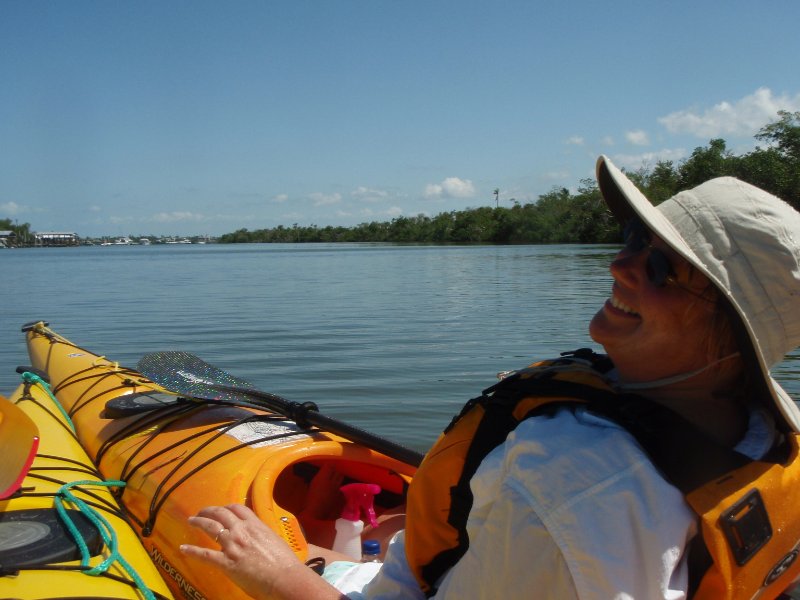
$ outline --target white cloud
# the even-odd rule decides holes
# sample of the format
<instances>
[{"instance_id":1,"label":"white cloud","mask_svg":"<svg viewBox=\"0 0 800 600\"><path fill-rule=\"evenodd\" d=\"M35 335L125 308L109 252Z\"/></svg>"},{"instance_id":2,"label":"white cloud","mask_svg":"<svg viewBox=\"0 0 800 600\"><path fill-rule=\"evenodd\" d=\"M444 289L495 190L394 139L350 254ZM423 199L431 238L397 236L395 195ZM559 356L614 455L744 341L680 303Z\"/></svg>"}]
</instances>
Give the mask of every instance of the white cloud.
<instances>
[{"instance_id":1,"label":"white cloud","mask_svg":"<svg viewBox=\"0 0 800 600\"><path fill-rule=\"evenodd\" d=\"M102 210L103 209L99 206L97 205L93 205L89 207L89 210L92 212L101 212Z\"/></svg>"},{"instance_id":2,"label":"white cloud","mask_svg":"<svg viewBox=\"0 0 800 600\"><path fill-rule=\"evenodd\" d=\"M401 207L393 206L385 210L381 211L375 211L370 208L365 208L360 211L360 216L370 219L383 218L387 217L394 218L402 215L404 211Z\"/></svg>"},{"instance_id":3,"label":"white cloud","mask_svg":"<svg viewBox=\"0 0 800 600\"><path fill-rule=\"evenodd\" d=\"M207 218L204 215L185 211L174 211L170 212L163 212L154 214L150 220L159 223L190 222L203 221Z\"/></svg>"},{"instance_id":4,"label":"white cloud","mask_svg":"<svg viewBox=\"0 0 800 600\"><path fill-rule=\"evenodd\" d=\"M2 213L13 216L22 212L22 207L16 203L11 201L0 205L0 213Z\"/></svg>"},{"instance_id":5,"label":"white cloud","mask_svg":"<svg viewBox=\"0 0 800 600\"><path fill-rule=\"evenodd\" d=\"M338 203L341 201L341 194L337 193L331 194L324 194L320 192L316 192L309 195L309 198L312 200L315 207L330 205Z\"/></svg>"},{"instance_id":6,"label":"white cloud","mask_svg":"<svg viewBox=\"0 0 800 600\"><path fill-rule=\"evenodd\" d=\"M287 201L288 199L288 195L286 194L279 194L272 197L271 201L277 203L282 203Z\"/></svg>"},{"instance_id":7,"label":"white cloud","mask_svg":"<svg viewBox=\"0 0 800 600\"><path fill-rule=\"evenodd\" d=\"M546 182L556 182L565 180L570 178L570 173L566 170L562 170L560 171L549 171L544 173L540 175L539 179Z\"/></svg>"},{"instance_id":8,"label":"white cloud","mask_svg":"<svg viewBox=\"0 0 800 600\"><path fill-rule=\"evenodd\" d=\"M646 132L640 129L626 132L625 135L626 140L630 143L636 145L644 146L649 144L648 136Z\"/></svg>"},{"instance_id":9,"label":"white cloud","mask_svg":"<svg viewBox=\"0 0 800 600\"><path fill-rule=\"evenodd\" d=\"M601 139L601 143L605 146L613 146L615 142L612 136L606 136Z\"/></svg>"},{"instance_id":10,"label":"white cloud","mask_svg":"<svg viewBox=\"0 0 800 600\"><path fill-rule=\"evenodd\" d=\"M377 201L385 199L390 195L387 191L360 186L351 192L351 196L359 200L366 201Z\"/></svg>"},{"instance_id":11,"label":"white cloud","mask_svg":"<svg viewBox=\"0 0 800 600\"><path fill-rule=\"evenodd\" d=\"M441 197L442 193L442 186L437 184L427 184L424 191L424 196L428 198L432 198Z\"/></svg>"},{"instance_id":12,"label":"white cloud","mask_svg":"<svg viewBox=\"0 0 800 600\"><path fill-rule=\"evenodd\" d=\"M457 177L449 177L437 184L427 184L424 193L425 197L432 198L469 198L475 196L475 189L471 180L464 180Z\"/></svg>"},{"instance_id":13,"label":"white cloud","mask_svg":"<svg viewBox=\"0 0 800 600\"><path fill-rule=\"evenodd\" d=\"M766 124L776 119L779 109L794 112L800 110L800 93L794 95L782 94L776 97L769 88L759 88L754 93L733 102L723 101L711 108L700 111L689 109L674 112L657 120L671 133L688 133L704 138L725 135L752 136Z\"/></svg>"},{"instance_id":14,"label":"white cloud","mask_svg":"<svg viewBox=\"0 0 800 600\"><path fill-rule=\"evenodd\" d=\"M566 144L571 145L583 146L585 142L585 139L581 136L574 135L567 139Z\"/></svg>"},{"instance_id":15,"label":"white cloud","mask_svg":"<svg viewBox=\"0 0 800 600\"><path fill-rule=\"evenodd\" d=\"M682 148L674 149L662 149L657 151L638 154L615 154L612 158L613 162L620 167L624 167L629 170L636 170L644 166L653 166L659 161L678 161L686 157L688 154L686 150Z\"/></svg>"}]
</instances>

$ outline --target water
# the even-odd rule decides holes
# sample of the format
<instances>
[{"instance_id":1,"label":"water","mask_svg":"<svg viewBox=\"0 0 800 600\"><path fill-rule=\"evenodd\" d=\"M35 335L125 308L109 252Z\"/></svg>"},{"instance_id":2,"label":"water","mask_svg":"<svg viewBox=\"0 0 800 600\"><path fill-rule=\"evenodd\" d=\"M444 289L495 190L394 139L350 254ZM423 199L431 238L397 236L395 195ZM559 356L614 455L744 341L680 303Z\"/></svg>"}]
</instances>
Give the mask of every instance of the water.
<instances>
[{"instance_id":1,"label":"water","mask_svg":"<svg viewBox=\"0 0 800 600\"><path fill-rule=\"evenodd\" d=\"M0 392L8 394L19 382L14 367L28 363L21 324L42 319L75 343L132 367L145 352L185 349L263 389L297 401L315 401L323 412L420 450L425 450L464 402L495 381L496 373L582 346L594 347L585 328L589 320L608 295L611 280L606 267L615 249L605 246L401 246L373 244L255 245L166 245L28 249L0 251L0 271L4 287L0 325ZM795 397L800 397L800 354L794 353L775 373Z\"/></svg>"}]
</instances>

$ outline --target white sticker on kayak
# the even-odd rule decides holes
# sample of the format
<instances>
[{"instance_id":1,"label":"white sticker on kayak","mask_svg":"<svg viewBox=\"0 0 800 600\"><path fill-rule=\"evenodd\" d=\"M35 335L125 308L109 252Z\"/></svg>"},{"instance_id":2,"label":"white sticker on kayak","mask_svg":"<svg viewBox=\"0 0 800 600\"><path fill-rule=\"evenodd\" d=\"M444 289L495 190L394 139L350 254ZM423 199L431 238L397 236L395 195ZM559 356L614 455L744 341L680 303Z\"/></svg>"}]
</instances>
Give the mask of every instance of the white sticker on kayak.
<instances>
[{"instance_id":1,"label":"white sticker on kayak","mask_svg":"<svg viewBox=\"0 0 800 600\"><path fill-rule=\"evenodd\" d=\"M224 432L243 443L253 442L250 447L255 448L292 442L311 436L294 423L287 421L259 421L251 422L247 421Z\"/></svg>"}]
</instances>

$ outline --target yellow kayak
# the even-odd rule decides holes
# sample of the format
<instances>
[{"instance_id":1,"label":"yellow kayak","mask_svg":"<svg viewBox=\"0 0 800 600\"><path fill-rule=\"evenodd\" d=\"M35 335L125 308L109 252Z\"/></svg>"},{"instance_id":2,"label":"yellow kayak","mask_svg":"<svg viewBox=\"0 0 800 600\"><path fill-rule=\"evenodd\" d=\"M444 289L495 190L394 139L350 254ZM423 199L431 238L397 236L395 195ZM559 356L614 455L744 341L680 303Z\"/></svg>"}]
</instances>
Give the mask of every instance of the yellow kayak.
<instances>
[{"instance_id":1,"label":"yellow kayak","mask_svg":"<svg viewBox=\"0 0 800 600\"><path fill-rule=\"evenodd\" d=\"M304 559L308 558L307 543L330 547L334 533L334 522L340 515L344 501L338 485L356 482L378 485L381 491L374 499L377 516L403 512L406 490L416 467L413 455L408 458L390 449L379 451L370 443L321 430L318 424L330 422L313 410L298 418L303 427L274 410L276 396L238 388L232 377L186 400L139 373L73 344L42 323L26 326L29 356L33 366L47 373L55 394L74 422L78 439L105 478L126 482L120 499L151 558L176 596L222 600L248 598L219 572L179 553L180 544L213 545L203 533L187 525L187 519L207 505L247 504ZM163 369L188 386L218 376L211 367L198 376L190 362ZM291 409L303 413L303 407L296 405Z\"/></svg>"},{"instance_id":2,"label":"yellow kayak","mask_svg":"<svg viewBox=\"0 0 800 600\"><path fill-rule=\"evenodd\" d=\"M167 599L173 596L126 518L113 493L114 489L97 470L78 441L67 418L48 392L46 384L36 374L26 373L24 381L6 402L26 415L38 428L38 449L28 470L17 489L0 503L0 597L27 599L63 598L143 599Z\"/></svg>"}]
</instances>

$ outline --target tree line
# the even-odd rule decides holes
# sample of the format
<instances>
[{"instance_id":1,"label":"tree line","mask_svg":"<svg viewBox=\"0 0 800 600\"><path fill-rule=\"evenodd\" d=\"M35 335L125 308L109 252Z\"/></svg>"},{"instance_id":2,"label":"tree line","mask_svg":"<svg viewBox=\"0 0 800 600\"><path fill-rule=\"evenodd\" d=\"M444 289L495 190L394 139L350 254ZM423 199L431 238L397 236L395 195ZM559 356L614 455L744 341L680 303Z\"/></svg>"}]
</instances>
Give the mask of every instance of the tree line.
<instances>
[{"instance_id":1,"label":"tree line","mask_svg":"<svg viewBox=\"0 0 800 600\"><path fill-rule=\"evenodd\" d=\"M221 243L260 242L382 242L531 244L560 243L615 243L619 237L619 227L607 209L594 179L581 180L576 193L559 186L538 197L536 202L505 207L483 207L441 213L435 216L401 216L387 222L369 222L350 227L309 225L254 230L242 229L220 236ZM733 176L753 184L785 200L800 211L800 112L779 111L777 119L761 129L754 137L761 143L752 152L734 156L723 139L711 139L706 146L697 147L687 159L679 162L662 160L627 174L653 203L657 204L682 190L689 189L711 178L722 176Z\"/></svg>"}]
</instances>

